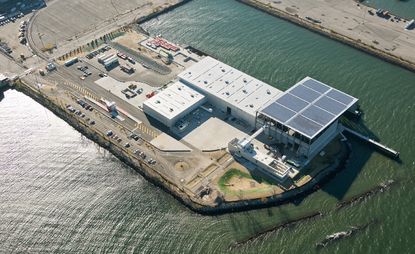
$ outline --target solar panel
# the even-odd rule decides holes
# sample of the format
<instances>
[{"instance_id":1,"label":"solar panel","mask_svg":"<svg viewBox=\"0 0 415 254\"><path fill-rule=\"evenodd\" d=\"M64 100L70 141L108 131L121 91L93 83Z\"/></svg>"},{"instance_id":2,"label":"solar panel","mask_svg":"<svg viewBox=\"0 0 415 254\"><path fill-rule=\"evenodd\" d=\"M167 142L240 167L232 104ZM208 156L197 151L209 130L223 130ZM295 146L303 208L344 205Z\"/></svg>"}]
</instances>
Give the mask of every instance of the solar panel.
<instances>
[{"instance_id":1,"label":"solar panel","mask_svg":"<svg viewBox=\"0 0 415 254\"><path fill-rule=\"evenodd\" d=\"M352 106L357 100L355 98L328 86L318 81L307 77L298 83L293 87L287 91L272 104L262 110L263 113L277 121L309 138L313 138L339 117L344 112Z\"/></svg>"},{"instance_id":2,"label":"solar panel","mask_svg":"<svg viewBox=\"0 0 415 254\"><path fill-rule=\"evenodd\" d=\"M335 115L339 114L340 113L345 109L345 105L342 104L328 97L325 96L321 98L313 105L315 105Z\"/></svg>"},{"instance_id":3,"label":"solar panel","mask_svg":"<svg viewBox=\"0 0 415 254\"><path fill-rule=\"evenodd\" d=\"M353 100L354 98L348 95L336 90L331 90L331 91L327 93L327 97L328 96L346 105L350 104Z\"/></svg>"},{"instance_id":4,"label":"solar panel","mask_svg":"<svg viewBox=\"0 0 415 254\"><path fill-rule=\"evenodd\" d=\"M308 102L311 102L317 99L321 94L314 91L304 86L300 85L295 87L291 90L290 89L290 93Z\"/></svg>"},{"instance_id":5,"label":"solar panel","mask_svg":"<svg viewBox=\"0 0 415 254\"><path fill-rule=\"evenodd\" d=\"M304 80L303 85L312 89L322 94L330 90L330 87L321 83L321 82L311 79L309 79L305 81Z\"/></svg>"},{"instance_id":6,"label":"solar panel","mask_svg":"<svg viewBox=\"0 0 415 254\"><path fill-rule=\"evenodd\" d=\"M308 104L308 103L288 93L285 94L277 99L276 102L296 112L298 112L305 108Z\"/></svg>"},{"instance_id":7,"label":"solar panel","mask_svg":"<svg viewBox=\"0 0 415 254\"><path fill-rule=\"evenodd\" d=\"M302 112L301 115L310 119L324 126L325 125L331 121L331 120L336 116L332 114L327 112L322 109L312 105Z\"/></svg>"},{"instance_id":8,"label":"solar panel","mask_svg":"<svg viewBox=\"0 0 415 254\"><path fill-rule=\"evenodd\" d=\"M276 120L281 123L284 123L295 115L296 113L293 111L284 107L277 103L272 103L263 110L261 111L264 113L272 117Z\"/></svg>"}]
</instances>

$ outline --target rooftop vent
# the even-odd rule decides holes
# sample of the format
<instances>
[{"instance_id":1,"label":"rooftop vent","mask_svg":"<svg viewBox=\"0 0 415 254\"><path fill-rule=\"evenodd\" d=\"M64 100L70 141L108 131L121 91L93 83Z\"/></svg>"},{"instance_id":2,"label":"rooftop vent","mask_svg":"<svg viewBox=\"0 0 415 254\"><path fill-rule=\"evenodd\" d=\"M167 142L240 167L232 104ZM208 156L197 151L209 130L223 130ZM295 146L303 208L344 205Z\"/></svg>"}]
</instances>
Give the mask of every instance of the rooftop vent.
<instances>
[{"instance_id":1,"label":"rooftop vent","mask_svg":"<svg viewBox=\"0 0 415 254\"><path fill-rule=\"evenodd\" d=\"M159 104L161 103L160 100L155 100L157 101L154 103Z\"/></svg>"},{"instance_id":2,"label":"rooftop vent","mask_svg":"<svg viewBox=\"0 0 415 254\"><path fill-rule=\"evenodd\" d=\"M205 79L204 84L208 84L208 81L206 80Z\"/></svg>"},{"instance_id":3,"label":"rooftop vent","mask_svg":"<svg viewBox=\"0 0 415 254\"><path fill-rule=\"evenodd\" d=\"M247 83L247 81L245 77L243 80L244 83Z\"/></svg>"},{"instance_id":4,"label":"rooftop vent","mask_svg":"<svg viewBox=\"0 0 415 254\"><path fill-rule=\"evenodd\" d=\"M228 97L230 94L229 92L225 92L225 93Z\"/></svg>"},{"instance_id":5,"label":"rooftop vent","mask_svg":"<svg viewBox=\"0 0 415 254\"><path fill-rule=\"evenodd\" d=\"M244 89L243 91L242 89L243 93L245 93L246 95L247 92L248 91Z\"/></svg>"},{"instance_id":6,"label":"rooftop vent","mask_svg":"<svg viewBox=\"0 0 415 254\"><path fill-rule=\"evenodd\" d=\"M225 72L225 69L222 69L222 72Z\"/></svg>"},{"instance_id":7,"label":"rooftop vent","mask_svg":"<svg viewBox=\"0 0 415 254\"><path fill-rule=\"evenodd\" d=\"M249 107L253 108L255 106L252 104L250 104Z\"/></svg>"},{"instance_id":8,"label":"rooftop vent","mask_svg":"<svg viewBox=\"0 0 415 254\"><path fill-rule=\"evenodd\" d=\"M173 112L174 111L173 108L169 108L170 112Z\"/></svg>"},{"instance_id":9,"label":"rooftop vent","mask_svg":"<svg viewBox=\"0 0 415 254\"><path fill-rule=\"evenodd\" d=\"M229 84L229 81L225 81L226 84Z\"/></svg>"},{"instance_id":10,"label":"rooftop vent","mask_svg":"<svg viewBox=\"0 0 415 254\"><path fill-rule=\"evenodd\" d=\"M271 92L268 88L267 91L266 91L269 96L271 93Z\"/></svg>"}]
</instances>

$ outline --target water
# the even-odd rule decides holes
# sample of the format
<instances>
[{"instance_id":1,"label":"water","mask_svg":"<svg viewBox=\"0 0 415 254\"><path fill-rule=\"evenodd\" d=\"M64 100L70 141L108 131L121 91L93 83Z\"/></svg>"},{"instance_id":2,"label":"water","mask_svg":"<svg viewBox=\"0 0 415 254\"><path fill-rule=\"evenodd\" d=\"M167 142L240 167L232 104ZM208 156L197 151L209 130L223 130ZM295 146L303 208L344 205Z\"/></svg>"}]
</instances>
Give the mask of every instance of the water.
<instances>
[{"instance_id":1,"label":"water","mask_svg":"<svg viewBox=\"0 0 415 254\"><path fill-rule=\"evenodd\" d=\"M365 0L364 2L367 4L376 8L381 8L387 10L388 10L394 14L411 19L415 18L415 5L413 1L407 0L392 0L394 1L388 0Z\"/></svg>"},{"instance_id":2,"label":"water","mask_svg":"<svg viewBox=\"0 0 415 254\"><path fill-rule=\"evenodd\" d=\"M377 218L380 222L349 238L338 242L320 252L327 253L413 253L414 228L411 212L415 210L414 190L415 140L413 133L415 122L415 74L313 33L230 0L196 0L145 24L150 32L184 44L192 45L217 57L221 60L284 90L307 75L324 81L359 98L365 114L364 121L367 131L380 138L382 142L400 151L403 162L399 164L353 141L353 157L348 167L326 186L299 203L248 212L211 217L198 215L189 211L168 194L150 184L138 174L83 137L69 126L26 96L14 91L7 91L0 105L0 238L0 253L53 251L61 253L119 252L152 253L226 253L234 242L295 217L319 210L326 214L321 218L272 233L237 248L232 252L249 253L314 253L314 243L321 241L327 234L348 229L353 225L361 225ZM403 179L399 186L346 209L334 211L335 205L340 200L360 193L388 179ZM414 2L406 2L406 6L413 6Z\"/></svg>"}]
</instances>

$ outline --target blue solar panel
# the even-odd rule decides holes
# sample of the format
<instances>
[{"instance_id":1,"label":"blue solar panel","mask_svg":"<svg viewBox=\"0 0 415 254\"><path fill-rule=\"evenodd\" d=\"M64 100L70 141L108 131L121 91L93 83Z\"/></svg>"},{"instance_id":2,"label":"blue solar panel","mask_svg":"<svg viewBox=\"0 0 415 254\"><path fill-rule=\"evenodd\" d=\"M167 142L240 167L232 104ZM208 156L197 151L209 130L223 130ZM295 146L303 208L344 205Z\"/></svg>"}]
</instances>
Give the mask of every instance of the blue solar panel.
<instances>
[{"instance_id":1,"label":"blue solar panel","mask_svg":"<svg viewBox=\"0 0 415 254\"><path fill-rule=\"evenodd\" d=\"M323 126L327 124L336 117L336 116L315 106L311 106L304 111L300 114L318 123Z\"/></svg>"},{"instance_id":2,"label":"blue solar panel","mask_svg":"<svg viewBox=\"0 0 415 254\"><path fill-rule=\"evenodd\" d=\"M284 94L284 95L277 99L276 102L296 112L298 112L305 108L308 104L308 103L290 94Z\"/></svg>"},{"instance_id":3,"label":"blue solar panel","mask_svg":"<svg viewBox=\"0 0 415 254\"><path fill-rule=\"evenodd\" d=\"M339 91L335 90L332 90L326 95L346 105L348 105L353 101L353 97L350 96Z\"/></svg>"},{"instance_id":4,"label":"blue solar panel","mask_svg":"<svg viewBox=\"0 0 415 254\"><path fill-rule=\"evenodd\" d=\"M295 112L282 106L277 103L272 103L263 110L261 111L281 123L284 123L296 114Z\"/></svg>"},{"instance_id":5,"label":"blue solar panel","mask_svg":"<svg viewBox=\"0 0 415 254\"><path fill-rule=\"evenodd\" d=\"M322 94L330 90L330 87L323 84L322 83L315 80L310 79L308 80L307 80L302 84Z\"/></svg>"},{"instance_id":6,"label":"blue solar panel","mask_svg":"<svg viewBox=\"0 0 415 254\"><path fill-rule=\"evenodd\" d=\"M315 105L323 109L328 111L333 114L337 115L342 112L345 108L345 105L342 104L328 97L325 96L321 98L313 105Z\"/></svg>"},{"instance_id":7,"label":"blue solar panel","mask_svg":"<svg viewBox=\"0 0 415 254\"><path fill-rule=\"evenodd\" d=\"M308 102L311 102L317 99L321 94L314 91L304 86L300 85L295 87L289 92L292 94Z\"/></svg>"},{"instance_id":8,"label":"blue solar panel","mask_svg":"<svg viewBox=\"0 0 415 254\"><path fill-rule=\"evenodd\" d=\"M297 130L302 133L304 133L309 136L312 136L319 131L322 127L322 126L300 115L298 115L293 119L288 122L289 126Z\"/></svg>"},{"instance_id":9,"label":"blue solar panel","mask_svg":"<svg viewBox=\"0 0 415 254\"><path fill-rule=\"evenodd\" d=\"M306 79L301 82L297 83L294 87L281 96L277 100L262 111L270 117L290 128L310 138L314 137L336 119L354 102L357 101L355 98L332 88L322 83L312 79Z\"/></svg>"}]
</instances>

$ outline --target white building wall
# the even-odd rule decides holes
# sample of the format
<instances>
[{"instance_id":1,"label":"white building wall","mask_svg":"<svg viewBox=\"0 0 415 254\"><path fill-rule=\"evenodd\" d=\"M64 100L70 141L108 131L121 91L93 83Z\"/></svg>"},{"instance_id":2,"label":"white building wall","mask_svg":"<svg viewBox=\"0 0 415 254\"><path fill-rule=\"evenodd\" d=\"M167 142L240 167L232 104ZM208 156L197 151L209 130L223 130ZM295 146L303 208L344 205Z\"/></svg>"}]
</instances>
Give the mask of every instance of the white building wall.
<instances>
[{"instance_id":1,"label":"white building wall","mask_svg":"<svg viewBox=\"0 0 415 254\"><path fill-rule=\"evenodd\" d=\"M336 120L328 129L324 131L324 133L320 136L318 138L315 142L311 144L309 151L309 156L310 158L313 157L325 146L333 139L336 134L337 136L338 128L338 120Z\"/></svg>"},{"instance_id":2,"label":"white building wall","mask_svg":"<svg viewBox=\"0 0 415 254\"><path fill-rule=\"evenodd\" d=\"M143 111L150 116L162 123L162 124L167 126L170 127L172 126L171 120L168 118L164 116L152 108L145 104L143 104Z\"/></svg>"},{"instance_id":3,"label":"white building wall","mask_svg":"<svg viewBox=\"0 0 415 254\"><path fill-rule=\"evenodd\" d=\"M143 103L143 111L166 126L170 128L180 119L184 117L203 104L206 100L206 98L194 104L193 105L174 117L173 118L169 118L165 116L159 112L154 109Z\"/></svg>"}]
</instances>

